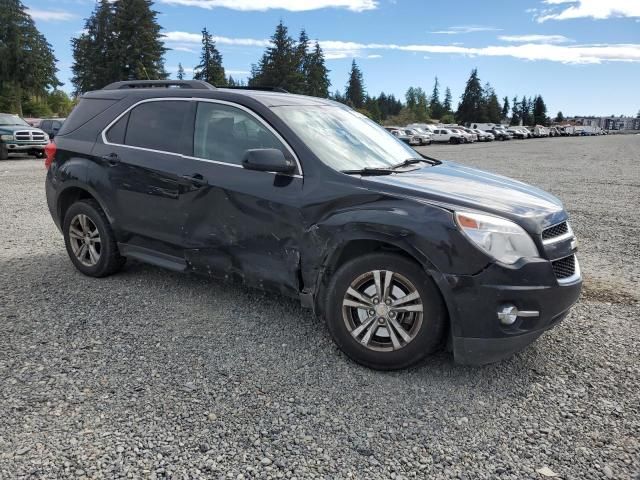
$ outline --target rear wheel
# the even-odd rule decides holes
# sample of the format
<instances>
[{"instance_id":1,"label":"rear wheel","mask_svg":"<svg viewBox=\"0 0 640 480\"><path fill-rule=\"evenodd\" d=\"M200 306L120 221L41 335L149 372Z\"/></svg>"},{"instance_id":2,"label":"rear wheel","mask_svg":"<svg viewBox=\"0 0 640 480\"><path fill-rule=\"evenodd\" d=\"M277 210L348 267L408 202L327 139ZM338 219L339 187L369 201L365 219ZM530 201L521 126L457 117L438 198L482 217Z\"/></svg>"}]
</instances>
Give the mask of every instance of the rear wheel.
<instances>
[{"instance_id":1,"label":"rear wheel","mask_svg":"<svg viewBox=\"0 0 640 480\"><path fill-rule=\"evenodd\" d=\"M376 253L357 258L343 265L334 275L327 291L325 311L328 327L339 348L353 360L368 367L383 370L401 369L413 365L440 347L446 320L445 308L436 285L416 263L400 255L385 253Z\"/></svg>"},{"instance_id":2,"label":"rear wheel","mask_svg":"<svg viewBox=\"0 0 640 480\"><path fill-rule=\"evenodd\" d=\"M66 212L63 224L63 232L67 251L71 260L78 270L86 275L94 277L104 277L112 274L119 270L125 262L124 258L120 256L115 238L109 222L104 212L95 200L85 199L73 204Z\"/></svg>"}]
</instances>

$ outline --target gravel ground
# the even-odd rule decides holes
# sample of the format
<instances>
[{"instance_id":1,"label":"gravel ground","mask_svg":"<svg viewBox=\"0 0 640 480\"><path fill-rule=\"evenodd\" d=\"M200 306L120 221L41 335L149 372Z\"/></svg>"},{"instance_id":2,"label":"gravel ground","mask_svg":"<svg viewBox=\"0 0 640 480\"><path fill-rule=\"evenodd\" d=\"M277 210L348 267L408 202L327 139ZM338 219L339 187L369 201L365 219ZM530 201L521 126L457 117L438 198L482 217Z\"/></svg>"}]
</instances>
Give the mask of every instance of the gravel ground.
<instances>
[{"instance_id":1,"label":"gravel ground","mask_svg":"<svg viewBox=\"0 0 640 480\"><path fill-rule=\"evenodd\" d=\"M44 203L42 160L14 159L0 163L0 476L4 478L384 478L537 479L553 475L563 479L640 478L640 349L638 287L640 276L639 223L628 217L640 200L640 136L515 141L464 146L435 146L424 148L430 154L516 177L552 191L565 201L580 242L580 257L586 277L586 293L567 320L510 360L481 368L457 367L444 352L417 369L383 374L355 365L338 352L322 323L292 301L233 285L184 276L129 261L123 273L101 280L84 277L73 269Z\"/></svg>"}]
</instances>

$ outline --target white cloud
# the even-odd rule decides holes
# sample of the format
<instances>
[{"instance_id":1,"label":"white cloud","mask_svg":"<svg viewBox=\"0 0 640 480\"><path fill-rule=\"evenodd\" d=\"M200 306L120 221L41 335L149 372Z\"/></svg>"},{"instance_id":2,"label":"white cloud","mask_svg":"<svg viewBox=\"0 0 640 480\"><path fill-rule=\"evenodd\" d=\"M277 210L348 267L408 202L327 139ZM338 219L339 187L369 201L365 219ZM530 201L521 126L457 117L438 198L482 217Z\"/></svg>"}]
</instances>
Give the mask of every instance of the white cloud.
<instances>
[{"instance_id":1,"label":"white cloud","mask_svg":"<svg viewBox=\"0 0 640 480\"><path fill-rule=\"evenodd\" d=\"M73 20L77 17L72 13L64 11L57 11L34 9L28 9L28 13L34 20L38 20L46 22L65 21Z\"/></svg>"},{"instance_id":2,"label":"white cloud","mask_svg":"<svg viewBox=\"0 0 640 480\"><path fill-rule=\"evenodd\" d=\"M261 47L267 47L272 43L267 39L233 38L221 36L213 36L212 38L216 43L224 45L250 46ZM185 43L183 44L193 43L200 44L202 40L202 35L199 33L191 33L176 31L164 33L165 41L173 43Z\"/></svg>"},{"instance_id":3,"label":"white cloud","mask_svg":"<svg viewBox=\"0 0 640 480\"><path fill-rule=\"evenodd\" d=\"M507 57L533 61L549 61L570 64L596 64L606 62L640 62L640 44L559 45L541 42L526 42L522 44L478 47L469 47L451 44L442 45L422 44L412 44L406 45L382 43L364 43L329 40L319 40L328 60L350 58L365 58L369 55L378 55L380 51L401 51L426 54L442 54L472 56ZM169 32L165 34L169 47L174 42L183 46L201 43L201 35L183 32ZM243 38L215 37L216 42L225 45L237 45L265 47L271 44L269 40Z\"/></svg>"},{"instance_id":4,"label":"white cloud","mask_svg":"<svg viewBox=\"0 0 640 480\"><path fill-rule=\"evenodd\" d=\"M244 11L264 11L272 9L281 9L291 11L306 11L327 8L341 8L356 12L376 9L378 5L378 0L160 0L161 3L176 5L198 7L207 9L220 8L218 7Z\"/></svg>"},{"instance_id":5,"label":"white cloud","mask_svg":"<svg viewBox=\"0 0 640 480\"><path fill-rule=\"evenodd\" d=\"M551 43L564 43L571 42L574 41L562 35L542 35L533 34L529 35L505 35L497 37L502 41L518 43L535 43L537 42L546 44Z\"/></svg>"},{"instance_id":6,"label":"white cloud","mask_svg":"<svg viewBox=\"0 0 640 480\"><path fill-rule=\"evenodd\" d=\"M472 25L465 26L455 26L448 28L450 29L428 32L434 34L445 34L449 35L462 34L482 32L497 31L503 30L498 28L486 26Z\"/></svg>"},{"instance_id":7,"label":"white cloud","mask_svg":"<svg viewBox=\"0 0 640 480\"><path fill-rule=\"evenodd\" d=\"M537 22L544 22L550 20L562 20L582 18L605 19L613 17L640 17L640 1L636 0L545 0L544 3L550 5L566 5L557 10L545 11L543 15L537 17ZM572 4L567 7L566 4Z\"/></svg>"}]
</instances>

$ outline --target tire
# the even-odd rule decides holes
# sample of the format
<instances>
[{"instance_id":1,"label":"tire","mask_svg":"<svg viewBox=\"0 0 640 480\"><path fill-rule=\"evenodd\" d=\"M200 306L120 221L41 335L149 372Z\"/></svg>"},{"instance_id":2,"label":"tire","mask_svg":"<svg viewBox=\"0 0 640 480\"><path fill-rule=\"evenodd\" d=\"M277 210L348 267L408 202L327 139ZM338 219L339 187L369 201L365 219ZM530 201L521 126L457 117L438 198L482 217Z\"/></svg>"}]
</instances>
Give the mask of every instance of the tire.
<instances>
[{"instance_id":1,"label":"tire","mask_svg":"<svg viewBox=\"0 0 640 480\"><path fill-rule=\"evenodd\" d=\"M0 145L0 160L7 160L8 158L8 150L6 146L7 145Z\"/></svg>"},{"instance_id":2,"label":"tire","mask_svg":"<svg viewBox=\"0 0 640 480\"><path fill-rule=\"evenodd\" d=\"M44 158L45 154L43 150L38 150L33 153L33 156L38 159L40 159Z\"/></svg>"},{"instance_id":3,"label":"tire","mask_svg":"<svg viewBox=\"0 0 640 480\"><path fill-rule=\"evenodd\" d=\"M447 318L445 306L437 286L418 264L400 255L388 253L375 253L359 257L344 264L333 276L327 290L324 312L329 331L339 348L355 362L376 370L393 370L407 368L421 361L441 346ZM391 284L388 297L390 305L397 303L397 308L408 310L403 312L395 310L376 298L375 271L378 271L378 282L382 291L388 276ZM402 298L411 293L413 300L402 302ZM360 296L355 297L347 291L353 291ZM364 309L354 305L364 305ZM343 303L356 301L347 305Z\"/></svg>"},{"instance_id":4,"label":"tire","mask_svg":"<svg viewBox=\"0 0 640 480\"><path fill-rule=\"evenodd\" d=\"M88 276L100 278L108 276L120 270L127 260L119 254L117 243L110 224L104 212L96 201L92 199L82 199L71 205L67 211L63 223L63 233L67 252L72 262L79 271ZM86 235L77 235L80 234L90 234L88 241ZM84 253L81 252L84 245Z\"/></svg>"}]
</instances>

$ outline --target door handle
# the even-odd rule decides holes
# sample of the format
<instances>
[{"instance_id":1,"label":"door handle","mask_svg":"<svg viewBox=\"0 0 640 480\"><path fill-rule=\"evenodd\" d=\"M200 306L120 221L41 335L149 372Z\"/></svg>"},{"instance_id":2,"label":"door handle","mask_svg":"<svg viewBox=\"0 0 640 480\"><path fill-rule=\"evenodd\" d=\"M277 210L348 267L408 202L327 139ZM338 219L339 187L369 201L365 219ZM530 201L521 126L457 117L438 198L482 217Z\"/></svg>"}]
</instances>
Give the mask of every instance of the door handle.
<instances>
[{"instance_id":1,"label":"door handle","mask_svg":"<svg viewBox=\"0 0 640 480\"><path fill-rule=\"evenodd\" d=\"M101 158L106 161L109 165L114 166L120 162L120 158L117 153L112 153L102 156Z\"/></svg>"},{"instance_id":2,"label":"door handle","mask_svg":"<svg viewBox=\"0 0 640 480\"><path fill-rule=\"evenodd\" d=\"M208 181L200 174L195 173L197 174L188 175L184 175L180 178L182 178L186 180L199 187L203 187L208 185Z\"/></svg>"}]
</instances>

